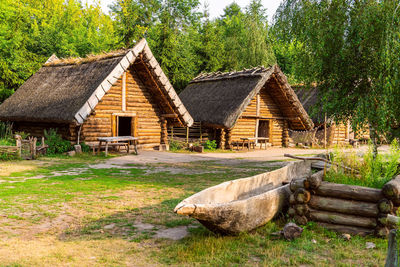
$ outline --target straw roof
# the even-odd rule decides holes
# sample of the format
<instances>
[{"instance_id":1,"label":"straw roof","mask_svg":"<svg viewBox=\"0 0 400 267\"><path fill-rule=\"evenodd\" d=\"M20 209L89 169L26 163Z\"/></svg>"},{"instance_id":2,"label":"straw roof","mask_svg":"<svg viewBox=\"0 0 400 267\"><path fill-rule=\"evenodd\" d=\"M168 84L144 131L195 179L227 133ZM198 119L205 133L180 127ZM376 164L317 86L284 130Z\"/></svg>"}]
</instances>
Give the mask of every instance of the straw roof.
<instances>
[{"instance_id":1,"label":"straw roof","mask_svg":"<svg viewBox=\"0 0 400 267\"><path fill-rule=\"evenodd\" d=\"M313 123L299 101L296 95L288 83L286 77L277 65L268 68L260 67L234 72L202 74L192 80L180 95L181 99L193 117L195 121L199 121L224 128L232 128L238 119L254 97L263 87L267 88L268 92L280 108L284 116L289 119L292 128L297 129L312 129Z\"/></svg>"},{"instance_id":2,"label":"straw roof","mask_svg":"<svg viewBox=\"0 0 400 267\"><path fill-rule=\"evenodd\" d=\"M307 112L315 124L320 124L324 122L324 114L322 111L322 107L321 105L319 92L317 86L305 87L307 86L301 85L295 85L297 86L293 86L293 89L297 95L304 108Z\"/></svg>"},{"instance_id":3,"label":"straw roof","mask_svg":"<svg viewBox=\"0 0 400 267\"><path fill-rule=\"evenodd\" d=\"M90 56L86 58L80 58L58 59L54 54L40 70L31 77L9 98L0 106L0 119L11 121L35 121L82 124L90 115L102 98L121 76L129 68L135 63L135 67L140 65L141 69L145 68L146 77L140 77L146 80L151 80L153 85L151 89L159 101L169 102L163 106L170 108L167 112L177 114L180 122L185 125L190 126L194 121L183 105L178 96L153 55L145 39L143 39L133 48L96 56Z\"/></svg>"}]
</instances>

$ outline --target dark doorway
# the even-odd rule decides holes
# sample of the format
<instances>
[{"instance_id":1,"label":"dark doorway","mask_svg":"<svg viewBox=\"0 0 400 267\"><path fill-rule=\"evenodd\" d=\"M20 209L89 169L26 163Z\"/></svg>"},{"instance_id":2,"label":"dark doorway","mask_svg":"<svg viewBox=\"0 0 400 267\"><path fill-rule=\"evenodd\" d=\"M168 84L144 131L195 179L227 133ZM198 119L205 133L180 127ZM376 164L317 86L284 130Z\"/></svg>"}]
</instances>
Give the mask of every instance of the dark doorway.
<instances>
[{"instance_id":1,"label":"dark doorway","mask_svg":"<svg viewBox=\"0 0 400 267\"><path fill-rule=\"evenodd\" d=\"M118 117L118 136L131 136L132 134L131 130L132 122L132 117Z\"/></svg>"},{"instance_id":2,"label":"dark doorway","mask_svg":"<svg viewBox=\"0 0 400 267\"><path fill-rule=\"evenodd\" d=\"M258 137L267 137L268 139L269 135L269 121L261 121L260 119L258 129Z\"/></svg>"}]
</instances>

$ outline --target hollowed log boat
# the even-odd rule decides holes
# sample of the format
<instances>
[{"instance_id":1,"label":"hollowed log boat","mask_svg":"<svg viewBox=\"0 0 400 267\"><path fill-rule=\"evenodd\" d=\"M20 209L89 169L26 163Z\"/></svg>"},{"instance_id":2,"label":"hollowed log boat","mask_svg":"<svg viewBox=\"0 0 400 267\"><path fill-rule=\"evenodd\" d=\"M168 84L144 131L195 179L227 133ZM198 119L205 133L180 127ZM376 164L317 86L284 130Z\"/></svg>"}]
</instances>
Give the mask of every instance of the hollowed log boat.
<instances>
[{"instance_id":1,"label":"hollowed log boat","mask_svg":"<svg viewBox=\"0 0 400 267\"><path fill-rule=\"evenodd\" d=\"M301 161L290 163L285 167L272 171L246 178L229 181L206 189L200 192L195 194L179 203L174 210L175 213L192 217L196 219L207 228L213 232L225 234L236 234L243 232L250 231L265 224L284 210L289 204L289 197L290 193L289 184L291 180L295 178L308 177L311 173L311 161Z\"/></svg>"}]
</instances>

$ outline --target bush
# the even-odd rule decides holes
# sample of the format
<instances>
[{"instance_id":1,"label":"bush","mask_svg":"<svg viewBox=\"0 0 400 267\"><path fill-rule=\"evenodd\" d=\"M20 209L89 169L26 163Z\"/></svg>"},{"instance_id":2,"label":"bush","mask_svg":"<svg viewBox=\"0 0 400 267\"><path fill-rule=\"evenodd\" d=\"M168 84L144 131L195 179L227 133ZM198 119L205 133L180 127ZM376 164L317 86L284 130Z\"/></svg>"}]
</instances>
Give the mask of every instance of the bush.
<instances>
[{"instance_id":1,"label":"bush","mask_svg":"<svg viewBox=\"0 0 400 267\"><path fill-rule=\"evenodd\" d=\"M215 140L209 141L211 140L207 140L204 144L203 143L204 149L209 150L216 150L217 146L217 144Z\"/></svg>"},{"instance_id":2,"label":"bush","mask_svg":"<svg viewBox=\"0 0 400 267\"><path fill-rule=\"evenodd\" d=\"M0 145L8 146L15 145L15 141L12 130L12 123L4 122L0 122Z\"/></svg>"},{"instance_id":3,"label":"bush","mask_svg":"<svg viewBox=\"0 0 400 267\"><path fill-rule=\"evenodd\" d=\"M171 140L169 143L169 147L170 151L177 151L181 150L185 147L184 144L183 144L180 142L175 140Z\"/></svg>"},{"instance_id":4,"label":"bush","mask_svg":"<svg viewBox=\"0 0 400 267\"><path fill-rule=\"evenodd\" d=\"M82 142L80 143L82 151L82 152L86 152L86 153L91 151L90 146L89 147L86 143Z\"/></svg>"},{"instance_id":5,"label":"bush","mask_svg":"<svg viewBox=\"0 0 400 267\"><path fill-rule=\"evenodd\" d=\"M0 161L6 161L15 160L19 159L18 155L13 153L0 153Z\"/></svg>"},{"instance_id":6,"label":"bush","mask_svg":"<svg viewBox=\"0 0 400 267\"><path fill-rule=\"evenodd\" d=\"M57 134L57 132L55 129L51 129L48 131L44 130L45 141L48 146L47 153L51 155L64 153L69 151L72 150L72 146L70 142L66 140L62 139L61 135Z\"/></svg>"},{"instance_id":7,"label":"bush","mask_svg":"<svg viewBox=\"0 0 400 267\"><path fill-rule=\"evenodd\" d=\"M360 174L346 172L340 167L331 169L327 174L325 180L328 181L338 183L365 186L375 188L381 188L396 175L399 173L398 166L400 158L400 150L398 142L395 139L390 146L390 152L385 154L379 153L374 160L372 146L371 144L367 152L362 159L358 158L354 153L347 154L338 152L336 151L333 155L332 161L340 165L350 166L351 167L360 170Z\"/></svg>"}]
</instances>

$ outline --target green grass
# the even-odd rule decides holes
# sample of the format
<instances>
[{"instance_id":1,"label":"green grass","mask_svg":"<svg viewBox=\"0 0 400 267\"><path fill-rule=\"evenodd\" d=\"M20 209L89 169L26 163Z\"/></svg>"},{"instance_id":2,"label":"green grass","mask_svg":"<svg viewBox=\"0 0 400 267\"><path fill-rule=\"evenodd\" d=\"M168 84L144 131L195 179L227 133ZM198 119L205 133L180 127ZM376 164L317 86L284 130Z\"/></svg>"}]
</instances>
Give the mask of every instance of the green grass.
<instances>
[{"instance_id":1,"label":"green grass","mask_svg":"<svg viewBox=\"0 0 400 267\"><path fill-rule=\"evenodd\" d=\"M384 260L385 256L383 252L386 248L386 240L371 237L365 238L355 236L349 241L345 241L336 234L319 227L312 222L307 225L301 237L293 241L287 241L270 235L281 229L285 222L281 220L273 221L251 233L244 233L238 236L217 236L202 228L193 230L191 236L180 242L175 243L162 249L161 258L162 262L169 265L188 265L227 266L259 265L264 266L298 266L302 265L317 266L379 266ZM375 242L377 250L366 251L365 242Z\"/></svg>"},{"instance_id":2,"label":"green grass","mask_svg":"<svg viewBox=\"0 0 400 267\"><path fill-rule=\"evenodd\" d=\"M359 175L354 175L348 174L341 172L332 171L328 171L325 176L324 180L329 182L342 184L353 185L375 188L381 189L387 182L391 180L391 178L379 177L374 178L376 179L370 179L367 177Z\"/></svg>"},{"instance_id":3,"label":"green grass","mask_svg":"<svg viewBox=\"0 0 400 267\"><path fill-rule=\"evenodd\" d=\"M137 165L129 163L122 168L96 169L89 166L106 160L105 158L84 155L77 157L52 157L30 162L36 167L25 171L14 172L0 179L0 214L0 266L33 266L42 265L55 266L64 265L123 266L129 264L143 266L149 265L200 266L297 266L301 265L342 266L378 266L383 264L386 253L386 240L370 237L366 238L354 237L347 243L335 234L310 223L300 238L292 242L274 238L271 233L281 230L286 220L281 219L273 221L253 232L234 236L217 236L210 232L193 219L176 215L171 211L181 200L201 190L228 180L246 177L274 169L269 166L267 162L255 162L245 161L239 164L223 164L218 161L202 161L190 163ZM178 241L154 239L156 229L169 229L179 226L190 226L191 236ZM138 221L154 225L154 230L140 230L136 225ZM377 244L377 249L365 250L365 241ZM116 226L108 231L103 227L112 224ZM171 172L171 168L182 171L178 173ZM25 160L12 164L26 164Z\"/></svg>"}]
</instances>

